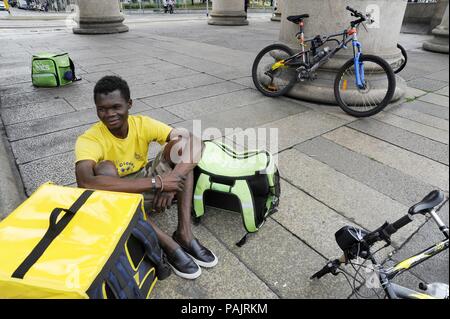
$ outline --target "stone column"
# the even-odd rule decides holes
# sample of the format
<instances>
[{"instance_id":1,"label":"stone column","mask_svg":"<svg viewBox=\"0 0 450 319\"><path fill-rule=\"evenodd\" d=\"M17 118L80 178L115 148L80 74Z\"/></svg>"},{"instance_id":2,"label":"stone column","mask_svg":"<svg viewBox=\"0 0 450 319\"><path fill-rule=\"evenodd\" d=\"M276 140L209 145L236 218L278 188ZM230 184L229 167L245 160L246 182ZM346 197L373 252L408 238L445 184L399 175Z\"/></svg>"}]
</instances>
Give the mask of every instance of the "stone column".
<instances>
[{"instance_id":1,"label":"stone column","mask_svg":"<svg viewBox=\"0 0 450 319\"><path fill-rule=\"evenodd\" d=\"M423 49L430 51L444 53L449 53L449 7L448 4L441 22L441 24L431 31L435 38L430 40L423 43Z\"/></svg>"},{"instance_id":2,"label":"stone column","mask_svg":"<svg viewBox=\"0 0 450 319\"><path fill-rule=\"evenodd\" d=\"M76 16L74 19L78 24L78 26L73 28L73 32L77 34L105 34L126 32L130 29L124 24L123 25L124 17L120 12L119 4L118 0L77 0L77 11Z\"/></svg>"},{"instance_id":3,"label":"stone column","mask_svg":"<svg viewBox=\"0 0 450 319\"><path fill-rule=\"evenodd\" d=\"M403 0L303 0L284 0L284 7L282 15L286 17L290 15L309 14L311 18L305 19L305 37L309 38L319 34L323 35L337 33L350 27L350 21L355 20L345 8L348 5L361 12L372 11L374 4L380 20L370 28L368 32L361 26L358 35L358 39L362 46L363 53L377 55L381 57L391 64L398 62L401 57L401 53L397 45L407 1ZM336 104L333 87L337 72L346 61L353 57L351 43L347 50L342 50L318 70L316 80L312 81L299 82L289 93L291 97L323 103ZM298 51L300 47L295 36L298 31L298 26L282 18L279 40ZM397 88L393 99L397 100L405 94L406 88L406 82L397 75ZM334 47L333 42L328 42L325 46Z\"/></svg>"},{"instance_id":4,"label":"stone column","mask_svg":"<svg viewBox=\"0 0 450 319\"><path fill-rule=\"evenodd\" d=\"M438 0L436 4L435 5L435 10L430 22L430 33L429 31L430 35L433 29L434 29L441 24L445 14L447 6L449 5L449 0Z\"/></svg>"},{"instance_id":5,"label":"stone column","mask_svg":"<svg viewBox=\"0 0 450 319\"><path fill-rule=\"evenodd\" d=\"M247 15L245 11L244 4L244 0L213 0L212 7L212 12L211 12L208 20L208 24L213 25L223 25L227 26L242 25L248 25Z\"/></svg>"},{"instance_id":6,"label":"stone column","mask_svg":"<svg viewBox=\"0 0 450 319\"><path fill-rule=\"evenodd\" d=\"M284 6L284 0L277 0L276 3L276 10L275 10L273 15L271 19L273 21L281 22L283 8Z\"/></svg>"}]
</instances>

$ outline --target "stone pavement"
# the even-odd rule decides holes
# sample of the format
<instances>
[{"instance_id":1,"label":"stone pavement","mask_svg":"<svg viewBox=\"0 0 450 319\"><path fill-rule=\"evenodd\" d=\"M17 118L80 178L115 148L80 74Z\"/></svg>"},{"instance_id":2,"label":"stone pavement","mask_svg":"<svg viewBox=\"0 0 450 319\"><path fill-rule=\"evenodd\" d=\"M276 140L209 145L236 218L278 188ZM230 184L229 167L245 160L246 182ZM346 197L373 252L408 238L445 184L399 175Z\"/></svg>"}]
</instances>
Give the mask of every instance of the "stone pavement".
<instances>
[{"instance_id":1,"label":"stone pavement","mask_svg":"<svg viewBox=\"0 0 450 319\"><path fill-rule=\"evenodd\" d=\"M174 275L158 284L155 293L156 298L348 298L352 294L343 276L325 278L318 282L308 280L309 276L322 267L327 259L340 254L334 238L335 231L347 224L373 229L406 213L408 208L435 188L449 191L449 136L449 99L448 56L422 51L420 46L427 36L402 34L400 38L410 57L408 66L401 74L410 87L407 97L400 103L390 106L379 115L366 119L358 119L348 116L336 106L314 104L285 98L273 99L264 97L254 89L251 79L251 66L256 53L266 45L277 41L280 23L270 21L268 14L252 14L249 27L220 27L207 25L203 15L128 17L130 32L116 35L92 36L75 35L65 27L65 21L30 23L0 20L0 112L4 130L27 195L44 182L51 181L61 185L75 186L73 149L77 136L97 121L92 95L95 82L106 74L119 74L130 84L134 105L130 112L148 115L171 125L192 128L192 120L201 119L203 128L278 128L279 142L278 160L282 178L282 194L280 211L267 221L266 225L241 248L234 246L244 233L240 215L209 209L201 225L194 226L195 235L219 256L219 264L194 281L182 280ZM30 55L40 51L68 51L74 61L82 81L57 89L36 89L30 83ZM442 236L433 223L419 216L412 224L395 235L392 249L399 249L393 258L398 260L427 247ZM449 260L447 252L398 278L399 282L413 288L421 281L448 281ZM170 233L176 228L176 212L171 210L155 217L160 226ZM448 225L448 202L439 213ZM232 145L233 135L223 139ZM150 153L150 158L158 151L156 146ZM21 26L15 30L14 22Z\"/></svg>"}]
</instances>

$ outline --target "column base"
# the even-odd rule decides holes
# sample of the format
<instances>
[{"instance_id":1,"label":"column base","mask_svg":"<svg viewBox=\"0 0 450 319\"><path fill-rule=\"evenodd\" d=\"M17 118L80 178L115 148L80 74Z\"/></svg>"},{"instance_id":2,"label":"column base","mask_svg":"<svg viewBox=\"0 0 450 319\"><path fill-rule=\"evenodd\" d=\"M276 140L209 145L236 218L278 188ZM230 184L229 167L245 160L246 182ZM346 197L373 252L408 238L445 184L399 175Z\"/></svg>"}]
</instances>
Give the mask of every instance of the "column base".
<instances>
[{"instance_id":1,"label":"column base","mask_svg":"<svg viewBox=\"0 0 450 319\"><path fill-rule=\"evenodd\" d=\"M247 19L247 15L243 11L242 13L238 12L222 12L218 13L216 12L212 12L209 19L208 20L208 24L212 25L231 26L237 26L248 25L249 23Z\"/></svg>"},{"instance_id":2,"label":"column base","mask_svg":"<svg viewBox=\"0 0 450 319\"><path fill-rule=\"evenodd\" d=\"M434 38L430 40L423 43L423 49L429 51L441 53L449 53L449 31L447 30L433 29Z\"/></svg>"},{"instance_id":3,"label":"column base","mask_svg":"<svg viewBox=\"0 0 450 319\"><path fill-rule=\"evenodd\" d=\"M106 34L121 33L129 31L129 27L123 24L124 19L121 15L120 17L114 17L92 18L88 18L76 19L78 26L73 28L73 33L78 34Z\"/></svg>"},{"instance_id":4,"label":"column base","mask_svg":"<svg viewBox=\"0 0 450 319\"><path fill-rule=\"evenodd\" d=\"M271 17L271 21L280 22L281 22L281 14L276 13Z\"/></svg>"}]
</instances>

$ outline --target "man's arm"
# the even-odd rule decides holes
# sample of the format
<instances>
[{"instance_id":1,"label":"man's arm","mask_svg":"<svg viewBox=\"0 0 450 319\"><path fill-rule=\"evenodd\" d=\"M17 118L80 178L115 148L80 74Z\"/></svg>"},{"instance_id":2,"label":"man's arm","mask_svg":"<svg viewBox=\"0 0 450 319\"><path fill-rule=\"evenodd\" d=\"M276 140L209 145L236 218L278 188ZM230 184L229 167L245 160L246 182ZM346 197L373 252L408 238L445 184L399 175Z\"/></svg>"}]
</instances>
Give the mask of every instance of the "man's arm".
<instances>
[{"instance_id":1,"label":"man's arm","mask_svg":"<svg viewBox=\"0 0 450 319\"><path fill-rule=\"evenodd\" d=\"M76 177L78 186L82 188L102 190L133 193L140 193L147 192L152 190L152 183L151 178L123 179L118 176L95 175L95 170L96 162L91 160L84 160L76 163ZM182 191L184 187L184 177L171 176L164 179L164 188L170 191ZM161 189L160 179L156 178L156 189Z\"/></svg>"},{"instance_id":2,"label":"man's arm","mask_svg":"<svg viewBox=\"0 0 450 319\"><path fill-rule=\"evenodd\" d=\"M170 154L170 161L176 165L173 170L173 174L185 176L194 169L197 165L201 158L202 151L203 147L201 140L188 131L184 129L173 129L169 135L167 139L168 142L175 142L174 146L169 150ZM167 155L165 155L167 160Z\"/></svg>"},{"instance_id":3,"label":"man's arm","mask_svg":"<svg viewBox=\"0 0 450 319\"><path fill-rule=\"evenodd\" d=\"M173 129L167 138L168 145L164 150L163 156L166 161L172 162L175 166L171 172L163 176L164 186L163 192L156 195L154 199L154 208L158 211L163 211L171 206L173 199L176 195L176 193L165 188L166 179L180 177L186 179L189 173L195 168L201 157L202 150L203 146L201 140L193 136L189 131L181 129ZM186 180L188 184L190 182Z\"/></svg>"}]
</instances>

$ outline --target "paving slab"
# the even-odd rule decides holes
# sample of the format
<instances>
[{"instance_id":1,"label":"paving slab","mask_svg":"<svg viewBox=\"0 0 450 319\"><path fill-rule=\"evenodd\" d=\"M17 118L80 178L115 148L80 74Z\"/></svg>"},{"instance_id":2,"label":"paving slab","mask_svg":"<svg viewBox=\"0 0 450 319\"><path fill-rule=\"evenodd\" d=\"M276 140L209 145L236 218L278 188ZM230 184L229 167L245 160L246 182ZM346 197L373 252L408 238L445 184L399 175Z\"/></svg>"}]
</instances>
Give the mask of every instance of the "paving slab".
<instances>
[{"instance_id":1,"label":"paving slab","mask_svg":"<svg viewBox=\"0 0 450 319\"><path fill-rule=\"evenodd\" d=\"M54 99L44 102L31 104L27 105L23 105L15 107L3 108L0 109L1 115L4 125L10 125L37 119L49 117L57 115L70 113L76 110L68 104L64 99Z\"/></svg>"},{"instance_id":2,"label":"paving slab","mask_svg":"<svg viewBox=\"0 0 450 319\"><path fill-rule=\"evenodd\" d=\"M266 129L264 134L257 135L255 140L248 141L248 138L254 133L254 129L250 127L249 131L245 131L227 136L228 139L248 149L263 147L272 153L278 153L295 145L325 133L348 123L348 121L324 113L308 110L261 126L260 129ZM275 137L271 137L271 133L270 129L277 129L277 139L274 141Z\"/></svg>"},{"instance_id":3,"label":"paving slab","mask_svg":"<svg viewBox=\"0 0 450 319\"><path fill-rule=\"evenodd\" d=\"M405 99L414 99L424 95L428 93L427 92L422 90L417 89L413 87L408 87L406 88L406 92L404 98Z\"/></svg>"},{"instance_id":4,"label":"paving slab","mask_svg":"<svg viewBox=\"0 0 450 319\"><path fill-rule=\"evenodd\" d=\"M198 75L191 75L179 78L173 79L133 86L130 90L132 90L132 94L133 98L143 98L167 93L174 92L186 89L193 88L216 83L222 82L224 81L220 79L206 74L202 74Z\"/></svg>"},{"instance_id":5,"label":"paving slab","mask_svg":"<svg viewBox=\"0 0 450 319\"><path fill-rule=\"evenodd\" d=\"M88 73L86 73L81 76L82 80L87 81L93 83L95 83L105 76L117 76L118 74L110 70L105 70L107 71L103 71ZM115 68L110 68L113 69Z\"/></svg>"},{"instance_id":6,"label":"paving slab","mask_svg":"<svg viewBox=\"0 0 450 319\"><path fill-rule=\"evenodd\" d=\"M232 82L237 83L241 85L243 85L250 88L254 88L255 87L251 76L247 76L240 78L236 78L232 80Z\"/></svg>"},{"instance_id":7,"label":"paving slab","mask_svg":"<svg viewBox=\"0 0 450 319\"><path fill-rule=\"evenodd\" d=\"M6 128L10 141L14 141L35 136L42 135L83 125L96 123L98 119L97 115L94 109L87 109L78 112L74 112L57 116L25 122L7 126ZM181 119L170 113L162 109L148 110L141 112L138 108L132 109L132 115L135 111L140 114L147 115L157 120L170 124L179 122Z\"/></svg>"},{"instance_id":8,"label":"paving slab","mask_svg":"<svg viewBox=\"0 0 450 319\"><path fill-rule=\"evenodd\" d=\"M75 153L72 151L66 153L60 154L24 164L19 166L19 170L26 190L26 194L29 196L41 185L49 181L50 181L58 185L68 185L73 183L76 181L75 174Z\"/></svg>"},{"instance_id":9,"label":"paving slab","mask_svg":"<svg viewBox=\"0 0 450 319\"><path fill-rule=\"evenodd\" d=\"M424 157L395 146L391 144L362 133L347 127L342 127L331 132L324 134L323 137L332 141L348 149L359 153L371 159L400 171L408 175L416 178L427 184L432 185L448 192L449 188L449 182L448 178L449 170L448 166L436 162Z\"/></svg>"},{"instance_id":10,"label":"paving slab","mask_svg":"<svg viewBox=\"0 0 450 319\"><path fill-rule=\"evenodd\" d=\"M232 82L227 81L219 83L192 88L166 94L163 94L142 99L141 101L146 104L154 108L165 107L178 104L186 104L186 103L204 99L205 98L216 96L228 93L245 90L244 86L236 84Z\"/></svg>"},{"instance_id":11,"label":"paving slab","mask_svg":"<svg viewBox=\"0 0 450 319\"><path fill-rule=\"evenodd\" d=\"M14 83L5 81L6 84L1 86L0 89L0 94L3 96L8 95L19 94L30 93L35 92L39 90L38 88L34 87L31 81L31 78L29 78L28 81L21 81L17 83ZM0 79L0 83L2 82Z\"/></svg>"},{"instance_id":12,"label":"paving slab","mask_svg":"<svg viewBox=\"0 0 450 319\"><path fill-rule=\"evenodd\" d=\"M448 131L432 127L395 115L387 112L383 112L371 117L384 123L394 126L425 137L430 139L441 143L448 144L449 140Z\"/></svg>"},{"instance_id":13,"label":"paving slab","mask_svg":"<svg viewBox=\"0 0 450 319\"><path fill-rule=\"evenodd\" d=\"M306 109L299 104L277 99L265 99L261 101L226 111L202 115L193 120L188 120L178 123L177 126L187 129L197 135L199 128L201 131L204 139L214 139L222 136L235 134L235 132L249 128L257 128L267 123L299 113L304 112ZM200 127L197 127L197 131L193 131L193 126L195 122L197 126L200 122Z\"/></svg>"},{"instance_id":14,"label":"paving slab","mask_svg":"<svg viewBox=\"0 0 450 319\"><path fill-rule=\"evenodd\" d=\"M422 90L429 92L435 91L441 89L449 84L446 82L430 79L423 77L419 77L414 79L407 82L408 86L409 86Z\"/></svg>"},{"instance_id":15,"label":"paving slab","mask_svg":"<svg viewBox=\"0 0 450 319\"><path fill-rule=\"evenodd\" d=\"M304 192L330 207L337 212L359 226L369 230L374 230L383 224L386 220L394 221L403 216L407 213L408 207L373 189L368 186L345 175L337 171L325 164L306 155L295 149L282 152L279 158L279 164L281 176ZM413 224L401 230L393 243L398 246L402 243L409 237Z\"/></svg>"},{"instance_id":16,"label":"paving slab","mask_svg":"<svg viewBox=\"0 0 450 319\"><path fill-rule=\"evenodd\" d=\"M30 92L22 94L11 94L2 96L1 105L2 108L7 107L15 107L15 106L31 104L48 101L57 98L57 94L46 91L40 90L36 92Z\"/></svg>"},{"instance_id":17,"label":"paving slab","mask_svg":"<svg viewBox=\"0 0 450 319\"><path fill-rule=\"evenodd\" d=\"M448 107L449 107L449 98L438 94L437 94L430 93L420 97L419 100L434 104L443 106Z\"/></svg>"},{"instance_id":18,"label":"paving slab","mask_svg":"<svg viewBox=\"0 0 450 319\"><path fill-rule=\"evenodd\" d=\"M335 240L334 233L344 226L357 226L329 207L320 202L294 186L281 179L281 194L279 211L271 217L289 231L291 232L303 242L325 258L330 259L335 258L341 251Z\"/></svg>"},{"instance_id":19,"label":"paving slab","mask_svg":"<svg viewBox=\"0 0 450 319\"><path fill-rule=\"evenodd\" d=\"M158 299L189 299L193 298L200 299L207 299L211 298L222 299L239 299L243 298L250 299L277 299L278 295L234 254L228 250L226 246L206 229L203 225L193 227L194 234L199 240L204 245L213 251L217 256L219 260L218 264L214 268L208 269L202 268L202 275L195 280L186 280L179 277L173 273L170 277L163 281L159 281L155 288L153 298ZM168 234L172 234L176 227L177 214L176 209L171 209L165 213L155 216L155 220L159 227Z\"/></svg>"},{"instance_id":20,"label":"paving slab","mask_svg":"<svg viewBox=\"0 0 450 319\"><path fill-rule=\"evenodd\" d=\"M448 108L447 108L437 105L429 103L422 101L416 100L408 103L404 103L402 106L403 108L412 110L437 117L443 119L448 120L449 118L449 112Z\"/></svg>"},{"instance_id":21,"label":"paving slab","mask_svg":"<svg viewBox=\"0 0 450 319\"><path fill-rule=\"evenodd\" d=\"M170 106L166 108L170 112L186 120L198 118L202 115L207 114L217 113L234 109L253 103L256 101L262 101L267 99L255 91L250 89L241 90L233 92L214 96L192 101L193 102L185 102Z\"/></svg>"},{"instance_id":22,"label":"paving slab","mask_svg":"<svg viewBox=\"0 0 450 319\"><path fill-rule=\"evenodd\" d=\"M426 195L436 187L432 186L423 182L412 176L385 165L373 159L351 150L322 137L318 137L295 146L296 149L309 156L348 176L357 181L374 189L392 199L409 207L419 201Z\"/></svg>"},{"instance_id":23,"label":"paving slab","mask_svg":"<svg viewBox=\"0 0 450 319\"><path fill-rule=\"evenodd\" d=\"M19 140L11 143L12 148L16 162L19 164L30 162L38 159L52 156L74 150L76 141L78 137L91 127L91 123L87 125L84 125L73 128L25 139ZM34 151L39 148L39 152Z\"/></svg>"},{"instance_id":24,"label":"paving slab","mask_svg":"<svg viewBox=\"0 0 450 319\"><path fill-rule=\"evenodd\" d=\"M77 63L81 65L81 67L85 68L91 66L104 65L108 64L112 64L116 62L112 59L107 57L87 57L84 59L79 58L77 61Z\"/></svg>"},{"instance_id":25,"label":"paving slab","mask_svg":"<svg viewBox=\"0 0 450 319\"><path fill-rule=\"evenodd\" d=\"M344 285L343 278L334 278L329 277L319 281L310 281L309 277L324 266L326 260L311 249L280 225L272 220L267 220L265 224L256 234L249 237L245 245L239 248L235 244L245 232L243 228L241 215L235 213L209 208L201 223L212 233L232 252L241 260L279 296L283 298L344 298L349 294Z\"/></svg>"},{"instance_id":26,"label":"paving slab","mask_svg":"<svg viewBox=\"0 0 450 319\"><path fill-rule=\"evenodd\" d=\"M447 86L439 90L434 92L436 94L438 94L443 95L448 97L449 95L449 86Z\"/></svg>"},{"instance_id":27,"label":"paving slab","mask_svg":"<svg viewBox=\"0 0 450 319\"><path fill-rule=\"evenodd\" d=\"M23 189L21 178L11 154L11 151L6 139L1 121L0 122L0 178L2 181L0 188L0 221L6 217L18 206L26 199Z\"/></svg>"},{"instance_id":28,"label":"paving slab","mask_svg":"<svg viewBox=\"0 0 450 319\"><path fill-rule=\"evenodd\" d=\"M427 114L414 110L407 108L402 105L398 105L396 106L390 107L384 110L386 111L411 120L419 123L440 129L449 132L449 121L432 115Z\"/></svg>"},{"instance_id":29,"label":"paving slab","mask_svg":"<svg viewBox=\"0 0 450 319\"><path fill-rule=\"evenodd\" d=\"M378 121L373 119L366 119L351 123L348 126L362 132L390 143L416 153L427 157L440 163L448 165L449 161L448 145L434 141L419 135Z\"/></svg>"},{"instance_id":30,"label":"paving slab","mask_svg":"<svg viewBox=\"0 0 450 319\"><path fill-rule=\"evenodd\" d=\"M447 82L449 82L449 72L448 68L441 71L427 75L424 77L431 79Z\"/></svg>"},{"instance_id":31,"label":"paving slab","mask_svg":"<svg viewBox=\"0 0 450 319\"><path fill-rule=\"evenodd\" d=\"M402 78L407 81L409 81L413 80L417 78L420 78L424 76L424 71L423 69L417 68L409 62L408 63L407 67L403 70L402 69L401 73L398 75ZM429 72L425 71L425 74L431 74L430 70Z\"/></svg>"},{"instance_id":32,"label":"paving slab","mask_svg":"<svg viewBox=\"0 0 450 319\"><path fill-rule=\"evenodd\" d=\"M31 77L29 73L27 74L19 74L7 75L9 76L4 75L0 77L0 82L2 85L2 86L6 85L10 85L14 84L30 82L31 81Z\"/></svg>"}]
</instances>

